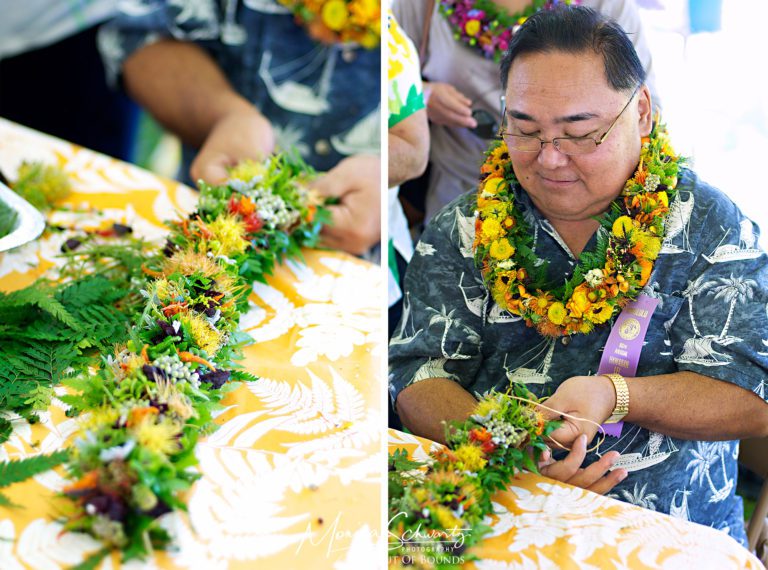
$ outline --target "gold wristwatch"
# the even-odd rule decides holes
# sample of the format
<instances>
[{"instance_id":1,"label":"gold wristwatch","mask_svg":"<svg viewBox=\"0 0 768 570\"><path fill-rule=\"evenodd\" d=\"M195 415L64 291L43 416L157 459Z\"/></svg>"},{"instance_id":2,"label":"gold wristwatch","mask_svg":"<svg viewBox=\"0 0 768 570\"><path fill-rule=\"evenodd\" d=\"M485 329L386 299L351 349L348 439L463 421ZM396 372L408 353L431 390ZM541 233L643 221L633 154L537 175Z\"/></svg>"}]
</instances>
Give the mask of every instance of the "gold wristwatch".
<instances>
[{"instance_id":1,"label":"gold wristwatch","mask_svg":"<svg viewBox=\"0 0 768 570\"><path fill-rule=\"evenodd\" d=\"M616 405L610 417L604 423L616 423L622 420L629 412L629 390L625 378L619 374L602 374L610 379L614 387L616 395Z\"/></svg>"}]
</instances>

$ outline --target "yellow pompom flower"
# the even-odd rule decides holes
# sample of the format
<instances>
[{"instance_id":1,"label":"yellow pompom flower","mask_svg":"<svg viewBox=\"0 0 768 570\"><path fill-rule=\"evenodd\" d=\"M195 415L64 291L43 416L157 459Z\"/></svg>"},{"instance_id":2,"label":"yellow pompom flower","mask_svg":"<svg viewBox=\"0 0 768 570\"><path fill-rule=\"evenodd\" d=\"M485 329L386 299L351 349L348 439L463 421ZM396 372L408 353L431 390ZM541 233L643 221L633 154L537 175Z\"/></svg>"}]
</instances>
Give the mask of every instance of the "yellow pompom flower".
<instances>
[{"instance_id":1,"label":"yellow pompom flower","mask_svg":"<svg viewBox=\"0 0 768 570\"><path fill-rule=\"evenodd\" d=\"M617 237L625 237L627 232L633 229L633 224L632 219L628 216L620 216L613 224L612 229L612 233Z\"/></svg>"},{"instance_id":2,"label":"yellow pompom flower","mask_svg":"<svg viewBox=\"0 0 768 570\"><path fill-rule=\"evenodd\" d=\"M323 23L332 30L337 31L342 30L347 22L349 15L346 4L343 0L331 0L323 6L321 14Z\"/></svg>"},{"instance_id":3,"label":"yellow pompom flower","mask_svg":"<svg viewBox=\"0 0 768 570\"><path fill-rule=\"evenodd\" d=\"M158 421L158 417L152 414L144 416L134 429L134 434L139 445L150 451L160 454L170 455L180 450L180 444L177 437L180 432L179 427L169 419L165 418Z\"/></svg>"},{"instance_id":4,"label":"yellow pompom flower","mask_svg":"<svg viewBox=\"0 0 768 570\"><path fill-rule=\"evenodd\" d=\"M574 291L571 302L576 309L581 313L587 310L591 304L587 296L587 292L583 289L578 289Z\"/></svg>"},{"instance_id":5,"label":"yellow pompom flower","mask_svg":"<svg viewBox=\"0 0 768 570\"><path fill-rule=\"evenodd\" d=\"M600 324L607 321L612 315L613 311L613 307L602 301L591 306L587 311L585 316L591 321L596 324Z\"/></svg>"},{"instance_id":6,"label":"yellow pompom flower","mask_svg":"<svg viewBox=\"0 0 768 570\"><path fill-rule=\"evenodd\" d=\"M505 260L515 254L515 248L511 245L507 239L503 238L492 242L490 249L490 256L499 260Z\"/></svg>"},{"instance_id":7,"label":"yellow pompom flower","mask_svg":"<svg viewBox=\"0 0 768 570\"><path fill-rule=\"evenodd\" d=\"M560 302L555 302L548 308L547 315L550 321L555 324L558 325L562 324L566 316L566 311L564 305Z\"/></svg>"},{"instance_id":8,"label":"yellow pompom flower","mask_svg":"<svg viewBox=\"0 0 768 570\"><path fill-rule=\"evenodd\" d=\"M462 521L454 515L449 508L441 505L434 508L433 511L439 525L444 529L459 529L463 527Z\"/></svg>"},{"instance_id":9,"label":"yellow pompom flower","mask_svg":"<svg viewBox=\"0 0 768 570\"><path fill-rule=\"evenodd\" d=\"M221 346L223 339L223 333L214 328L205 318L195 313L188 313L182 317L181 321L188 329L195 343L200 349L205 351L208 356L212 357L217 353Z\"/></svg>"},{"instance_id":10,"label":"yellow pompom flower","mask_svg":"<svg viewBox=\"0 0 768 570\"><path fill-rule=\"evenodd\" d=\"M202 243L203 247L206 251L210 251L216 255L224 255L228 257L243 253L249 245L248 241L243 238L246 234L245 224L240 218L230 215L221 215L206 226L212 237Z\"/></svg>"},{"instance_id":11,"label":"yellow pompom flower","mask_svg":"<svg viewBox=\"0 0 768 570\"><path fill-rule=\"evenodd\" d=\"M239 163L228 171L229 179L236 179L245 182L249 182L253 179L262 177L267 173L267 168L264 163L248 159Z\"/></svg>"},{"instance_id":12,"label":"yellow pompom flower","mask_svg":"<svg viewBox=\"0 0 768 570\"><path fill-rule=\"evenodd\" d=\"M463 444L456 449L454 453L459 461L463 463L465 470L475 472L479 471L484 468L487 462L481 449L476 446L468 444Z\"/></svg>"},{"instance_id":13,"label":"yellow pompom flower","mask_svg":"<svg viewBox=\"0 0 768 570\"><path fill-rule=\"evenodd\" d=\"M494 218L498 220L504 219L507 215L507 205L500 200L492 199L486 201L482 207L481 214L483 219L487 219Z\"/></svg>"},{"instance_id":14,"label":"yellow pompom flower","mask_svg":"<svg viewBox=\"0 0 768 570\"><path fill-rule=\"evenodd\" d=\"M491 218L483 220L481 229L484 243L489 243L501 237L502 229L500 222L498 220Z\"/></svg>"},{"instance_id":15,"label":"yellow pompom flower","mask_svg":"<svg viewBox=\"0 0 768 570\"><path fill-rule=\"evenodd\" d=\"M473 412L473 416L474 415L485 418L489 418L500 411L500 403L495 399L483 399L478 403Z\"/></svg>"},{"instance_id":16,"label":"yellow pompom flower","mask_svg":"<svg viewBox=\"0 0 768 570\"><path fill-rule=\"evenodd\" d=\"M481 22L475 19L470 19L472 20L467 21L465 25L465 31L468 35L473 37L477 35L481 28Z\"/></svg>"}]
</instances>

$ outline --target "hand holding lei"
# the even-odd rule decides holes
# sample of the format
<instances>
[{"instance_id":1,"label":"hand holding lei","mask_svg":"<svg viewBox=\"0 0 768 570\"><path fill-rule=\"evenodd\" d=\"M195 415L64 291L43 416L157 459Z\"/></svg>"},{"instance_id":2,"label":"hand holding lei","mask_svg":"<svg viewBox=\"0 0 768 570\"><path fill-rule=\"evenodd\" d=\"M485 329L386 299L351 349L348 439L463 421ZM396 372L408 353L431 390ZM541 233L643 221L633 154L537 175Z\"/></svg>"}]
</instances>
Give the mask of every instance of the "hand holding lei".
<instances>
[{"instance_id":1,"label":"hand holding lei","mask_svg":"<svg viewBox=\"0 0 768 570\"><path fill-rule=\"evenodd\" d=\"M514 190L518 185L506 145L501 141L494 142L481 169L482 180L478 192L475 242L475 259L494 300L501 308L524 318L526 324L548 337L589 333L597 326L609 321L618 310L637 297L649 278L661 248L670 201L674 198L680 159L671 148L665 127L656 123L649 137L643 139L638 167L608 211L599 218L598 241L595 252L583 252L572 276L561 286L546 284L546 264L533 253L532 234L515 201Z\"/></svg>"}]
</instances>

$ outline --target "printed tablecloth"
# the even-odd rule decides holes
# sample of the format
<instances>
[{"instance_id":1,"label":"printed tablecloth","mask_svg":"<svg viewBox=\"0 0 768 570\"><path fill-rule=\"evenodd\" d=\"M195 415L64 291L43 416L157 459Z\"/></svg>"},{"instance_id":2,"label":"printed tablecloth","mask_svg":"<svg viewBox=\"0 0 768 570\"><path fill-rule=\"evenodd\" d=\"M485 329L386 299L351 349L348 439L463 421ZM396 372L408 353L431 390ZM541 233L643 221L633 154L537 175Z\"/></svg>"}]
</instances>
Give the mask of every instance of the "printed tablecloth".
<instances>
[{"instance_id":1,"label":"printed tablecloth","mask_svg":"<svg viewBox=\"0 0 768 570\"><path fill-rule=\"evenodd\" d=\"M122 568L182 569L325 568L346 569L371 568L371 561L383 553L380 543L382 453L381 448L381 322L384 277L380 268L337 251L304 251L305 261L279 266L267 284L254 283L248 312L242 315L241 325L257 342L245 349L245 368L262 379L241 387L224 400L225 410L217 419L222 428L199 444L197 451L202 476L189 493L189 516L167 515L163 524L177 536L178 551L158 554L144 564L124 564ZM104 218L131 225L138 236L161 240L165 234L163 221L194 209L197 198L193 190L135 167L0 119L0 169L12 179L22 160L40 160L61 166L71 176L75 192L67 201L73 212L54 212L49 218L56 224L96 225L100 217L90 208L100 209ZM88 536L61 532L52 498L64 483L59 469L10 488L9 497L24 509L0 509L0 569L58 570L80 562L100 545ZM77 425L64 415L65 406L56 400L37 426L15 420L12 438L0 448L0 460L20 458L61 448ZM61 244L72 234L47 234L32 243L0 255L0 290L8 292L28 285L57 263ZM105 569L122 567L115 554L100 566Z\"/></svg>"},{"instance_id":2,"label":"printed tablecloth","mask_svg":"<svg viewBox=\"0 0 768 570\"><path fill-rule=\"evenodd\" d=\"M487 521L493 531L472 551L481 560L465 565L480 570L617 570L621 569L642 570L658 569L677 570L692 568L699 570L750 569L763 570L762 564L742 546L723 532L619 501L531 473L518 475L507 491L497 493L493 501L496 514ZM414 460L424 460L439 444L390 428L388 445L391 454L397 448L407 449ZM418 545L414 545L414 558L418 557Z\"/></svg>"}]
</instances>

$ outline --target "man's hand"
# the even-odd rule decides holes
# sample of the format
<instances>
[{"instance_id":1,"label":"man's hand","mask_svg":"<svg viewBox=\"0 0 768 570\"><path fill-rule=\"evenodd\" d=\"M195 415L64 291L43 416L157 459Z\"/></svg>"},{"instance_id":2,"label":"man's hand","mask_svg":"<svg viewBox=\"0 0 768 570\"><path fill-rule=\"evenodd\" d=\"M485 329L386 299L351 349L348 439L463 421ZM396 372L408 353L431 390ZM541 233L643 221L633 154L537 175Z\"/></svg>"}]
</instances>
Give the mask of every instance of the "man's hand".
<instances>
[{"instance_id":1,"label":"man's hand","mask_svg":"<svg viewBox=\"0 0 768 570\"><path fill-rule=\"evenodd\" d=\"M210 184L221 184L228 178L227 169L246 159L261 160L273 152L275 143L273 131L269 121L254 108L244 108L223 116L215 123L211 131L191 165L190 174L194 183L201 179Z\"/></svg>"},{"instance_id":2,"label":"man's hand","mask_svg":"<svg viewBox=\"0 0 768 570\"><path fill-rule=\"evenodd\" d=\"M428 119L434 123L451 127L458 127L475 128L478 124L472 116L471 101L451 85L446 83L432 82L424 82L424 94L426 102Z\"/></svg>"},{"instance_id":3,"label":"man's hand","mask_svg":"<svg viewBox=\"0 0 768 570\"><path fill-rule=\"evenodd\" d=\"M615 389L610 379L605 376L576 376L565 380L545 403L547 407L586 421L575 420L566 416L561 418L558 413L542 409L543 414L547 420L563 419L563 425L550 435L551 439L566 447L572 446L580 434L584 434L588 437L588 441L592 441L598 430L597 424L603 423L612 413L616 403Z\"/></svg>"},{"instance_id":4,"label":"man's hand","mask_svg":"<svg viewBox=\"0 0 768 570\"><path fill-rule=\"evenodd\" d=\"M324 228L322 233L324 244L329 247L342 250L360 256L381 240L381 179L381 157L370 155L356 155L342 160L333 168L314 182L313 187L324 196L338 198L339 204L329 206L332 218L332 224Z\"/></svg>"},{"instance_id":5,"label":"man's hand","mask_svg":"<svg viewBox=\"0 0 768 570\"><path fill-rule=\"evenodd\" d=\"M569 454L560 461L552 462L548 453L543 456L539 466L540 473L545 476L571 485L579 487L601 494L605 494L626 478L628 473L625 469L618 469L609 471L619 456L618 452L612 451L605 454L597 461L585 468L581 467L585 459L588 439L584 434L576 438Z\"/></svg>"}]
</instances>

